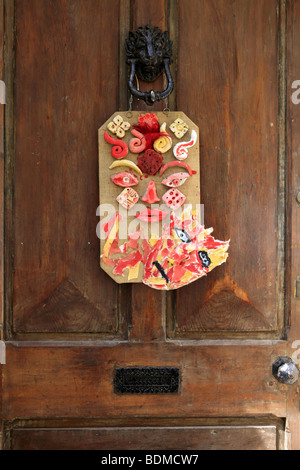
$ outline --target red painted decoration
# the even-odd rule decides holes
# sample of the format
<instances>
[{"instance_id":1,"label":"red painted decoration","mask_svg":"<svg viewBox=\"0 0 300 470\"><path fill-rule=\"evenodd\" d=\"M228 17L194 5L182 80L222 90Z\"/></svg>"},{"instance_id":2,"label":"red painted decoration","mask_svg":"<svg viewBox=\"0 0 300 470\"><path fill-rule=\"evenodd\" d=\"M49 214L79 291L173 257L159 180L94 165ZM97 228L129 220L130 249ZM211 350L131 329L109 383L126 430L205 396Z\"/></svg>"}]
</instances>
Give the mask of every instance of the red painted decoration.
<instances>
[{"instance_id":1,"label":"red painted decoration","mask_svg":"<svg viewBox=\"0 0 300 470\"><path fill-rule=\"evenodd\" d=\"M104 137L105 141L113 146L111 150L111 154L114 158L119 159L126 157L128 153L128 147L126 143L120 139L113 138L109 135L107 131L104 132Z\"/></svg>"},{"instance_id":2,"label":"red painted decoration","mask_svg":"<svg viewBox=\"0 0 300 470\"><path fill-rule=\"evenodd\" d=\"M163 157L151 149L149 149L139 156L137 162L138 162L138 166L141 170L144 173L150 175L154 175L158 172L161 167L163 163Z\"/></svg>"},{"instance_id":3,"label":"red painted decoration","mask_svg":"<svg viewBox=\"0 0 300 470\"><path fill-rule=\"evenodd\" d=\"M169 168L176 166L182 167L187 169L190 176L191 176L196 173L195 171L191 170L190 166L184 162L175 161L175 160L165 164L161 169L160 171L160 175L161 175Z\"/></svg>"},{"instance_id":4,"label":"red painted decoration","mask_svg":"<svg viewBox=\"0 0 300 470\"><path fill-rule=\"evenodd\" d=\"M142 198L142 202L143 201L147 203L152 204L156 202L159 202L160 200L157 196L156 190L155 183L154 181L150 181L148 184L148 186L145 194Z\"/></svg>"},{"instance_id":5,"label":"red painted decoration","mask_svg":"<svg viewBox=\"0 0 300 470\"><path fill-rule=\"evenodd\" d=\"M129 187L137 185L139 183L138 178L134 175L130 173L122 172L116 174L111 176L111 180L118 186L125 187Z\"/></svg>"},{"instance_id":6,"label":"red painted decoration","mask_svg":"<svg viewBox=\"0 0 300 470\"><path fill-rule=\"evenodd\" d=\"M143 211L136 214L135 217L144 222L158 222L165 218L168 214L169 213L158 209L150 209L148 208Z\"/></svg>"},{"instance_id":7,"label":"red painted decoration","mask_svg":"<svg viewBox=\"0 0 300 470\"><path fill-rule=\"evenodd\" d=\"M148 113L146 114L142 114L139 118L139 123L132 126L132 134L138 138L136 139L132 139L130 146L130 150L134 153L138 153L146 149L153 149L153 143L162 136L169 135L165 132L161 132L159 123L157 117L154 113Z\"/></svg>"},{"instance_id":8,"label":"red painted decoration","mask_svg":"<svg viewBox=\"0 0 300 470\"><path fill-rule=\"evenodd\" d=\"M131 139L129 143L129 148L132 153L140 153L145 150L146 146L146 141L144 135L140 132L134 129L131 131L135 138Z\"/></svg>"}]
</instances>

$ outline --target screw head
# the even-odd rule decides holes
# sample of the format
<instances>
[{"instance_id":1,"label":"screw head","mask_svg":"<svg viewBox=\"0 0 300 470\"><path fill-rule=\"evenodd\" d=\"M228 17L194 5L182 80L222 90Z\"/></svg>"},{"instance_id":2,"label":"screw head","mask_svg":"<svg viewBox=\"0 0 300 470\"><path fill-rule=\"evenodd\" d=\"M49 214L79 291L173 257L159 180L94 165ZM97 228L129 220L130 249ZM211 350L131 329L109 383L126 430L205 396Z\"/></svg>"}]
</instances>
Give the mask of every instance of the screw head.
<instances>
[{"instance_id":1,"label":"screw head","mask_svg":"<svg viewBox=\"0 0 300 470\"><path fill-rule=\"evenodd\" d=\"M300 192L299 190L296 194L295 199L296 197L296 201L299 205L300 203Z\"/></svg>"}]
</instances>

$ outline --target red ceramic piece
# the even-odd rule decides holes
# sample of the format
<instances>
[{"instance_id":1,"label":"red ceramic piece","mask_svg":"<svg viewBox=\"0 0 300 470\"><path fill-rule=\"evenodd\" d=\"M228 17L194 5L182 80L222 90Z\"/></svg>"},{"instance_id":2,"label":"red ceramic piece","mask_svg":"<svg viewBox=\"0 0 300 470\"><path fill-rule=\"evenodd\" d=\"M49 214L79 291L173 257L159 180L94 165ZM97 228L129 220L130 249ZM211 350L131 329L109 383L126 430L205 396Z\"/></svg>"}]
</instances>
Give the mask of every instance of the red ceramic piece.
<instances>
[{"instance_id":1,"label":"red ceramic piece","mask_svg":"<svg viewBox=\"0 0 300 470\"><path fill-rule=\"evenodd\" d=\"M128 147L126 143L120 139L117 139L110 136L106 130L104 133L104 137L105 141L113 146L111 150L111 154L114 158L119 159L126 157L128 153Z\"/></svg>"},{"instance_id":2,"label":"red ceramic piece","mask_svg":"<svg viewBox=\"0 0 300 470\"><path fill-rule=\"evenodd\" d=\"M150 181L148 184L147 189L145 194L142 198L142 202L143 201L150 204L154 204L155 202L159 202L160 200L157 195L156 190L155 182L154 181Z\"/></svg>"},{"instance_id":3,"label":"red ceramic piece","mask_svg":"<svg viewBox=\"0 0 300 470\"><path fill-rule=\"evenodd\" d=\"M160 176L161 175L169 168L177 166L181 167L186 168L190 176L191 176L196 173L196 172L191 169L189 165L184 162L176 161L172 161L167 163L161 168L160 172Z\"/></svg>"},{"instance_id":4,"label":"red ceramic piece","mask_svg":"<svg viewBox=\"0 0 300 470\"><path fill-rule=\"evenodd\" d=\"M158 222L165 218L168 214L168 212L164 211L161 210L156 208L152 210L148 208L140 212L138 212L135 216L135 217L144 222Z\"/></svg>"},{"instance_id":5,"label":"red ceramic piece","mask_svg":"<svg viewBox=\"0 0 300 470\"><path fill-rule=\"evenodd\" d=\"M132 153L140 153L145 150L146 146L146 141L144 135L140 132L134 129L131 131L135 138L131 139L129 143L129 148Z\"/></svg>"},{"instance_id":6,"label":"red ceramic piece","mask_svg":"<svg viewBox=\"0 0 300 470\"><path fill-rule=\"evenodd\" d=\"M186 196L181 193L177 188L173 188L166 192L162 198L164 202L169 208L173 210L177 210L186 200Z\"/></svg>"},{"instance_id":7,"label":"red ceramic piece","mask_svg":"<svg viewBox=\"0 0 300 470\"><path fill-rule=\"evenodd\" d=\"M159 170L161 167L163 163L163 157L152 149L147 149L144 153L139 156L137 162L138 162L138 166L142 171L145 174L151 175L155 175Z\"/></svg>"},{"instance_id":8,"label":"red ceramic piece","mask_svg":"<svg viewBox=\"0 0 300 470\"><path fill-rule=\"evenodd\" d=\"M125 187L129 187L137 185L139 183L138 178L134 175L130 173L125 172L121 172L111 176L111 180L118 186Z\"/></svg>"}]
</instances>

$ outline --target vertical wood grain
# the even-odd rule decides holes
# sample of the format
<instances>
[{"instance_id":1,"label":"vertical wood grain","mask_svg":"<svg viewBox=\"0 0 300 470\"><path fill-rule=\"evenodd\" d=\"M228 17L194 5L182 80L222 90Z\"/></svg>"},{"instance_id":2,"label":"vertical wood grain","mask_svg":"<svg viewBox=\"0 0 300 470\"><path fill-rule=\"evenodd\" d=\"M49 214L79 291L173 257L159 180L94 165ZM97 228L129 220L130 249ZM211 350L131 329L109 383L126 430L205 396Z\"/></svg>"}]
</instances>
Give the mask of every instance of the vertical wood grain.
<instances>
[{"instance_id":1,"label":"vertical wood grain","mask_svg":"<svg viewBox=\"0 0 300 470\"><path fill-rule=\"evenodd\" d=\"M300 298L296 297L296 291L295 286L296 280L300 274L300 247L299 243L300 223L300 207L297 203L295 197L300 188L300 104L294 104L292 100L292 94L298 89L292 88L293 82L300 79L300 62L299 58L300 40L300 0L287 0L287 7L287 107L288 113L287 120L289 159L288 171L289 197L288 228L289 232L290 250L289 256L290 262L290 267L288 274L291 287L289 290L290 302L290 329L288 335L288 355L293 358L299 367L300 355ZM300 450L300 427L299 404L299 383L288 388L288 411L287 424L288 448L294 450Z\"/></svg>"},{"instance_id":2,"label":"vertical wood grain","mask_svg":"<svg viewBox=\"0 0 300 470\"><path fill-rule=\"evenodd\" d=\"M164 32L167 28L167 0L154 0L150 2L147 0L132 0L131 15L131 27L133 32L139 27L148 25L152 27L158 27ZM147 83L140 80L134 85L138 86L141 91L148 91L152 89L156 91L162 91L164 88L164 81L162 76L150 83ZM165 108L165 101L156 103L152 106L147 106L144 101L134 98L134 110L153 111L157 110L160 111Z\"/></svg>"},{"instance_id":3,"label":"vertical wood grain","mask_svg":"<svg viewBox=\"0 0 300 470\"><path fill-rule=\"evenodd\" d=\"M16 136L15 153L12 148L12 142L8 142L15 179L13 200L15 205L10 229L14 236L13 242L14 262L14 308L13 331L18 334L36 332L53 334L78 332L114 334L118 327L118 310L119 300L118 287L99 268L99 241L96 235L98 196L97 129L118 106L118 88L119 26L118 17L108 1L97 2L59 1L45 1L42 9L40 2L20 0L16 9L16 40L15 115ZM9 186L13 178L8 178Z\"/></svg>"},{"instance_id":4,"label":"vertical wood grain","mask_svg":"<svg viewBox=\"0 0 300 470\"><path fill-rule=\"evenodd\" d=\"M200 128L201 190L201 202L204 206L204 226L214 228L213 235L220 240L231 239L228 262L197 282L179 290L177 298L177 321L179 334L226 331L281 332L283 312L283 301L278 308L278 277L282 276L283 263L278 264L277 252L282 250L282 230L278 241L278 220L285 216L281 197L279 206L278 138L278 33L277 0L262 0L258 5L248 0L226 1L182 0L179 5L178 108L188 112Z\"/></svg>"},{"instance_id":5,"label":"vertical wood grain","mask_svg":"<svg viewBox=\"0 0 300 470\"><path fill-rule=\"evenodd\" d=\"M142 285L138 285L132 284L132 307L130 323L129 337L131 341L153 341L165 339L165 294ZM146 0L139 0L133 2L131 13L132 15L132 30L136 30L140 26L145 26L148 24L153 27L157 26L164 32L167 28L167 2L164 0L155 0L151 3ZM143 103L134 101L134 110L143 110L149 112L164 109L166 103L162 102L155 103L152 107L147 106ZM157 87L157 90L162 89L163 81L161 77L152 83L141 84L141 90L148 90Z\"/></svg>"},{"instance_id":6,"label":"vertical wood grain","mask_svg":"<svg viewBox=\"0 0 300 470\"><path fill-rule=\"evenodd\" d=\"M177 78L178 56L178 20L178 0L168 0L168 12L167 14L168 24L167 28L169 32L169 37L172 42L172 63L170 67L170 70L173 78L174 84L173 92L171 94L168 98L168 104L171 111L177 110Z\"/></svg>"},{"instance_id":7,"label":"vertical wood grain","mask_svg":"<svg viewBox=\"0 0 300 470\"><path fill-rule=\"evenodd\" d=\"M4 126L5 104L0 104L0 341L4 340L4 230L5 208L4 173L5 172L4 165L5 128ZM5 84L4 67L4 44L5 38L4 5L4 1L0 0L0 78ZM2 400L3 392L2 388L3 378L2 374L3 372L2 366L0 363L0 449L3 449L3 441Z\"/></svg>"},{"instance_id":8,"label":"vertical wood grain","mask_svg":"<svg viewBox=\"0 0 300 470\"><path fill-rule=\"evenodd\" d=\"M13 85L14 81L15 59L14 53L15 43L15 4L14 0L5 0L4 4L5 16L5 36L4 59L5 64L4 73L4 79L6 87L5 125L4 133L5 147L4 176L4 223L5 227L4 262L5 277L4 282L5 286L4 293L4 310L5 314L4 325L4 335L6 339L9 335L12 318L13 275L13 256L14 252L13 245L14 219L13 221L13 200L14 190L13 186L14 176L14 153L15 149L14 134L14 87Z\"/></svg>"},{"instance_id":9,"label":"vertical wood grain","mask_svg":"<svg viewBox=\"0 0 300 470\"><path fill-rule=\"evenodd\" d=\"M3 371L2 367L3 367L0 363L0 450L4 449L3 448L3 424L4 426L3 419L3 404L2 406L3 400Z\"/></svg>"},{"instance_id":10,"label":"vertical wood grain","mask_svg":"<svg viewBox=\"0 0 300 470\"><path fill-rule=\"evenodd\" d=\"M4 115L5 105L2 101L0 104L0 340L2 339L3 327L3 318L4 296ZM0 80L4 82L5 87L4 76L4 4L2 0L0 2Z\"/></svg>"},{"instance_id":11,"label":"vertical wood grain","mask_svg":"<svg viewBox=\"0 0 300 470\"><path fill-rule=\"evenodd\" d=\"M282 315L283 295L279 288L287 287L291 298L291 329L289 337L289 356L295 352L294 341L300 341L299 300L278 269L285 262L282 235L290 230L291 251L287 258L292 264L287 274L292 286L300 273L299 230L299 209L293 197L300 187L299 144L299 107L289 102L288 226L278 229L278 220L283 215L286 187L278 181L287 175L284 167L285 137L283 101L278 102L278 87L284 92L284 83L278 83L277 66L283 79L285 63L278 64L278 33L277 0L260 0L259 5L250 0L179 0L179 16L172 0L121 0L112 5L110 0L44 0L17 0L16 76L14 88L14 0L5 0L9 34L6 38L6 60L9 99L15 97L15 133L12 103L6 110L6 220L6 271L7 281L6 309L9 313L14 294L14 328L19 332L36 331L35 339L43 340L45 331L71 338L70 332L116 331L117 327L117 308L121 301L121 316L125 316L129 296L130 343L121 343L110 348L105 343L46 345L10 343L8 347L9 368L4 366L4 420L53 418L59 428L62 417L69 418L68 430L50 429L50 435L67 432L65 439L74 445L72 434L82 418L89 427L94 419L128 417L133 427L135 417L168 416L168 428L180 417L263 415L286 417L286 393L289 395L288 429L291 433L290 448L300 449L299 403L298 385L287 388L274 381L271 372L272 359L286 354L286 342L219 343L165 342L165 298L177 312L178 331L211 332L215 337L224 331L265 332L279 327L277 311ZM229 264L210 274L210 278L181 289L178 295L156 291L141 285L119 287L100 270L98 241L95 237L97 196L97 129L111 113L127 104L127 92L121 83L128 70L119 63L125 52L119 49L127 31L148 23L175 32L179 21L178 92L172 101L200 126L202 186L207 226L212 224L216 238L232 237ZM178 396L114 396L112 380L115 366L144 365L181 366L181 392ZM288 0L288 84L300 77L300 0ZM14 434L15 442L25 446L36 438L49 446L49 431L44 428L26 437L26 429ZM263 437L274 447L274 428L269 437L262 430L244 439L256 448L262 445ZM82 436L88 435L93 445L96 440L92 430L82 430L77 447L82 445ZM148 108L141 102L133 108L150 111L164 107L164 102ZM281 27L284 22L285 0L281 0ZM14 290L9 285L14 273ZM132 426L127 433L135 435ZM228 445L228 434L222 433ZM131 10L131 18L123 16ZM174 11L168 20L167 11Z\"/></svg>"},{"instance_id":12,"label":"vertical wood grain","mask_svg":"<svg viewBox=\"0 0 300 470\"><path fill-rule=\"evenodd\" d=\"M119 88L119 110L129 110L129 101L128 78L129 70L126 61L126 51L125 44L130 28L131 11L130 8L130 0L123 0L119 2Z\"/></svg>"}]
</instances>

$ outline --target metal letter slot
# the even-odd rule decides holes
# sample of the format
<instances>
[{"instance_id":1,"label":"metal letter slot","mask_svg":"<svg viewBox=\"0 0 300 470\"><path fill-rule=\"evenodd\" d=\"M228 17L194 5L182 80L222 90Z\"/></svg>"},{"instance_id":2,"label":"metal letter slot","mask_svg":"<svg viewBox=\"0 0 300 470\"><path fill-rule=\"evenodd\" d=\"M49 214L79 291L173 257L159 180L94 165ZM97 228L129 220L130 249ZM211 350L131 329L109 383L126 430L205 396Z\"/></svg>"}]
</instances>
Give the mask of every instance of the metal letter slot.
<instances>
[{"instance_id":1,"label":"metal letter slot","mask_svg":"<svg viewBox=\"0 0 300 470\"><path fill-rule=\"evenodd\" d=\"M132 367L130 368L119 368L115 370L114 387L115 393L122 394L155 394L178 393L179 389L179 369L174 367Z\"/></svg>"}]
</instances>

